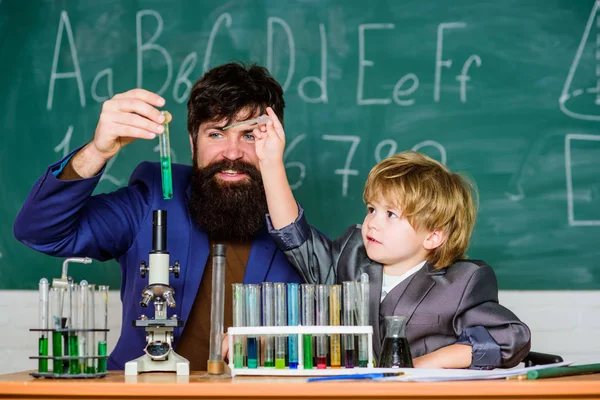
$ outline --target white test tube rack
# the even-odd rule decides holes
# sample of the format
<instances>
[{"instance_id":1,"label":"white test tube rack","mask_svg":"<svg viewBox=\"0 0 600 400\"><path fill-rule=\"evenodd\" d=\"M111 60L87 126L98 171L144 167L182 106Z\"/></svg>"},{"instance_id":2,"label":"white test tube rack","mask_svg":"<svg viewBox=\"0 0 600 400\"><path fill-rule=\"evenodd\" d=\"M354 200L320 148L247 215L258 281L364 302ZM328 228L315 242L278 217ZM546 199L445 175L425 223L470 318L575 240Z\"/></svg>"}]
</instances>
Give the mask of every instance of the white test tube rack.
<instances>
[{"instance_id":1,"label":"white test tube rack","mask_svg":"<svg viewBox=\"0 0 600 400\"><path fill-rule=\"evenodd\" d=\"M227 331L230 351L229 361L229 365L231 376L244 375L297 376L352 375L375 371L373 359L372 342L373 329L372 326L328 326L266 326L244 327L229 327ZM310 369L304 369L303 360L303 344L302 335L306 334L319 335L324 334L328 335L335 334L367 334L368 338L368 360L367 367L344 368L345 367L335 368L328 367L325 369L318 369L314 367ZM234 337L239 336L266 336L264 335L284 336L298 335L298 369L292 369L289 368L277 369L273 367L244 368L235 368L234 363L234 357L232 352L234 348Z\"/></svg>"}]
</instances>

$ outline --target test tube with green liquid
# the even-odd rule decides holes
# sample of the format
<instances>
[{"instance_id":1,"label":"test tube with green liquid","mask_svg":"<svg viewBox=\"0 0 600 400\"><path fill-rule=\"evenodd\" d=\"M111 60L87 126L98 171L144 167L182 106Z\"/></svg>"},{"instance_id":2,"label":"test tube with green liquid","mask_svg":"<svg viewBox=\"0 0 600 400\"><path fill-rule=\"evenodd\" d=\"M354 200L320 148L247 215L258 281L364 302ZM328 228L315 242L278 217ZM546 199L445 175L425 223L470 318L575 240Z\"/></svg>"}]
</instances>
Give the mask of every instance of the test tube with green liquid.
<instances>
[{"instance_id":1,"label":"test tube with green liquid","mask_svg":"<svg viewBox=\"0 0 600 400\"><path fill-rule=\"evenodd\" d=\"M243 327L245 323L244 312L244 285L240 283L232 283L233 311L233 327ZM233 360L234 360L234 368L243 368L244 364L244 341L245 337L237 334L234 338Z\"/></svg>"},{"instance_id":2,"label":"test tube with green liquid","mask_svg":"<svg viewBox=\"0 0 600 400\"><path fill-rule=\"evenodd\" d=\"M162 182L163 197L165 200L172 199L173 195L172 184L171 157L168 117L169 113L166 111L160 111L164 117L164 130L162 134L158 135L160 152L160 159Z\"/></svg>"},{"instance_id":3,"label":"test tube with green liquid","mask_svg":"<svg viewBox=\"0 0 600 400\"><path fill-rule=\"evenodd\" d=\"M358 325L365 326L369 325L369 277L367 273L362 273L360 282L357 282L357 303L356 307L357 311L357 321ZM368 334L363 334L359 336L358 362L360 367L368 367Z\"/></svg>"},{"instance_id":4,"label":"test tube with green liquid","mask_svg":"<svg viewBox=\"0 0 600 400\"><path fill-rule=\"evenodd\" d=\"M42 357L48 356L48 330L49 298L49 284L47 278L42 278L39 282L39 329L41 329L39 337L38 351L38 355ZM38 372L48 372L48 358L40 358L38 361Z\"/></svg>"},{"instance_id":5,"label":"test tube with green liquid","mask_svg":"<svg viewBox=\"0 0 600 400\"><path fill-rule=\"evenodd\" d=\"M100 327L103 331L99 332L100 340L98 341L97 348L98 356L107 356L107 346L108 312L108 294L109 286L105 285L99 285L98 290L100 297L101 312L100 319ZM107 358L98 358L97 371L99 373L103 373L107 371Z\"/></svg>"},{"instance_id":6,"label":"test tube with green liquid","mask_svg":"<svg viewBox=\"0 0 600 400\"><path fill-rule=\"evenodd\" d=\"M275 326L274 307L274 287L272 282L262 282L262 304L263 318L262 320L263 326ZM264 367L275 367L275 339L271 334L263 337L265 349L264 352Z\"/></svg>"},{"instance_id":7,"label":"test tube with green liquid","mask_svg":"<svg viewBox=\"0 0 600 400\"><path fill-rule=\"evenodd\" d=\"M245 284L246 306L246 326L260 326L260 285L256 284ZM256 336L247 337L247 360L248 368L257 368L258 366L260 350L259 348L260 344Z\"/></svg>"},{"instance_id":8,"label":"test tube with green liquid","mask_svg":"<svg viewBox=\"0 0 600 400\"><path fill-rule=\"evenodd\" d=\"M63 360L58 358L63 357L63 348L62 325L62 289L52 287L50 293L53 330L52 339L53 373L58 375L63 374Z\"/></svg>"},{"instance_id":9,"label":"test tube with green liquid","mask_svg":"<svg viewBox=\"0 0 600 400\"><path fill-rule=\"evenodd\" d=\"M285 283L274 283L275 300L274 304L275 318L275 326L287 326L286 286ZM284 369L286 366L286 358L287 336L283 335L278 335L275 339L275 369Z\"/></svg>"},{"instance_id":10,"label":"test tube with green liquid","mask_svg":"<svg viewBox=\"0 0 600 400\"><path fill-rule=\"evenodd\" d=\"M87 344L88 314L88 305L89 301L88 292L89 283L85 280L81 280L79 287L78 317L78 325L77 329L81 329L78 332L78 342L80 370L81 372L85 373L86 369Z\"/></svg>"},{"instance_id":11,"label":"test tube with green liquid","mask_svg":"<svg viewBox=\"0 0 600 400\"><path fill-rule=\"evenodd\" d=\"M315 284L301 284L302 304L302 315L301 324L304 326L315 326ZM312 334L303 334L303 369L312 369L313 365L313 338Z\"/></svg>"},{"instance_id":12,"label":"test tube with green liquid","mask_svg":"<svg viewBox=\"0 0 600 400\"><path fill-rule=\"evenodd\" d=\"M95 321L95 284L88 284L87 303L87 320L86 325L88 330L84 333L86 337L86 354L88 358L84 359L85 365L85 374L92 374L96 373L95 358L92 357L95 356L96 347L95 332L94 330L96 326Z\"/></svg>"},{"instance_id":13,"label":"test tube with green liquid","mask_svg":"<svg viewBox=\"0 0 600 400\"><path fill-rule=\"evenodd\" d=\"M72 357L77 357L79 354L79 338L80 334L76 329L81 329L82 317L79 310L81 302L79 285L71 281L68 286L68 318L67 327L69 328L68 335L68 355ZM79 359L69 359L69 374L78 374L81 372Z\"/></svg>"}]
</instances>

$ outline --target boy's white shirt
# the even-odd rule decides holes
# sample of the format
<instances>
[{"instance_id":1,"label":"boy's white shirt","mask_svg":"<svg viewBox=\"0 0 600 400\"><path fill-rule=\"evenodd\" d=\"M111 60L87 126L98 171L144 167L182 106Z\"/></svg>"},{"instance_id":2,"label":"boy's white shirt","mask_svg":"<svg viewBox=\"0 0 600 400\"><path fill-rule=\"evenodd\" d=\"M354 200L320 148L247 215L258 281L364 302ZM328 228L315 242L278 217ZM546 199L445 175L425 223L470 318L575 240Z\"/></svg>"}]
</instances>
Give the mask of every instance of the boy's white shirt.
<instances>
[{"instance_id":1,"label":"boy's white shirt","mask_svg":"<svg viewBox=\"0 0 600 400\"><path fill-rule=\"evenodd\" d=\"M384 272L383 275L382 284L381 297L380 301L382 301L391 290L399 284L418 271L425 265L426 261L423 261L403 274L399 276L389 275Z\"/></svg>"}]
</instances>

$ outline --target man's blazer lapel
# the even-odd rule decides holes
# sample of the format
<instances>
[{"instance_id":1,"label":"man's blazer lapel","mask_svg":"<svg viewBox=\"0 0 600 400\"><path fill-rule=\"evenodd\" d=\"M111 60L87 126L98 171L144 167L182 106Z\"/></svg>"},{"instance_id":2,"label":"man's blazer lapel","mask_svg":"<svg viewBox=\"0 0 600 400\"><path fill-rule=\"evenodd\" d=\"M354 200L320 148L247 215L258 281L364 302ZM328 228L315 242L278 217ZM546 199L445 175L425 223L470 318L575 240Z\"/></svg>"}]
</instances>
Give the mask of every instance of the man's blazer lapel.
<instances>
[{"instance_id":1,"label":"man's blazer lapel","mask_svg":"<svg viewBox=\"0 0 600 400\"><path fill-rule=\"evenodd\" d=\"M254 239L252 245L247 265L251 267L245 269L244 283L261 283L266 281L268 273L272 263L277 247L275 243L271 238L266 229L260 231Z\"/></svg>"}]
</instances>

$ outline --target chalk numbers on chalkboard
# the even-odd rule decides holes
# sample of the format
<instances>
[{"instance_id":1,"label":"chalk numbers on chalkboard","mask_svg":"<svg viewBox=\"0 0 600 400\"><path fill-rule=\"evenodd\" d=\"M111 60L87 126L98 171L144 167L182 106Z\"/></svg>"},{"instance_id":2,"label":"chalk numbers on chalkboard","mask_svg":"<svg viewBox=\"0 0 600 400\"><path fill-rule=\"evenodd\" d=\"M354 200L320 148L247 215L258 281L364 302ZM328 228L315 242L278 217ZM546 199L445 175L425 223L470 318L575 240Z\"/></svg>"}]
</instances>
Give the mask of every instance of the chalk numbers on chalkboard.
<instances>
[{"instance_id":1,"label":"chalk numbers on chalkboard","mask_svg":"<svg viewBox=\"0 0 600 400\"><path fill-rule=\"evenodd\" d=\"M361 140L360 136L344 135L323 135L322 139L328 141L348 142L350 144L343 168L334 169L334 174L342 176L342 196L347 197L349 185L349 176L357 176L360 171L350 168L352 160ZM439 143L432 140L427 140L414 145L411 150L423 152L445 165L447 160L446 149ZM389 139L385 139L378 143L374 152L375 164L386 158L396 154L398 147L396 141ZM439 153L439 157L435 154L430 154L431 152L422 149L426 147L432 147ZM387 153L383 150L387 148Z\"/></svg>"}]
</instances>

